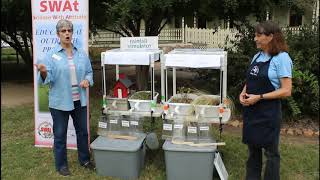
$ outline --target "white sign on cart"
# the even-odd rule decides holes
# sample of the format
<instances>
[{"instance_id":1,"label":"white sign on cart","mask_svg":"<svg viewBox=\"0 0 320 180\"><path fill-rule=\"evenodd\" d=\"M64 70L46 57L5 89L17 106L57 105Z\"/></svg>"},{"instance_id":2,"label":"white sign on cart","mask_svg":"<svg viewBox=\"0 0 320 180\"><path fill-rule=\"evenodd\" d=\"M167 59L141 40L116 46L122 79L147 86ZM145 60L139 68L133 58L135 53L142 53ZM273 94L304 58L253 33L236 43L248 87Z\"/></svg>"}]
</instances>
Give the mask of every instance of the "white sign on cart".
<instances>
[{"instance_id":1,"label":"white sign on cart","mask_svg":"<svg viewBox=\"0 0 320 180\"><path fill-rule=\"evenodd\" d=\"M158 36L149 36L145 37L121 37L120 40L120 48L121 50L138 49L158 49Z\"/></svg>"}]
</instances>

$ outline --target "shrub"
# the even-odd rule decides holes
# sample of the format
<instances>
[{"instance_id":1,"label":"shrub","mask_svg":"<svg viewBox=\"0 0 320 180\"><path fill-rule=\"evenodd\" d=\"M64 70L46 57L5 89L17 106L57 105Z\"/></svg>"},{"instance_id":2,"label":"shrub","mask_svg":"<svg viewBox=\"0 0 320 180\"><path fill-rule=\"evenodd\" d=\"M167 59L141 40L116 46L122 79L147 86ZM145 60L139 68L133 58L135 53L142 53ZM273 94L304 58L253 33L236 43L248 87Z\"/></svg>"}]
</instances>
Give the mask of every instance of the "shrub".
<instances>
[{"instance_id":1,"label":"shrub","mask_svg":"<svg viewBox=\"0 0 320 180\"><path fill-rule=\"evenodd\" d=\"M319 84L318 80L319 74L319 29L313 29L309 26L304 26L298 34L295 34L289 31L285 32L289 48L289 53L292 59L294 64L293 75L293 86L292 97L289 98L287 102L288 107L284 113L287 113L287 116L294 120L301 117L306 118L319 119Z\"/></svg>"},{"instance_id":2,"label":"shrub","mask_svg":"<svg viewBox=\"0 0 320 180\"><path fill-rule=\"evenodd\" d=\"M289 54L293 61L294 66L293 73L293 85L292 96L282 100L283 118L287 121L296 121L303 118L319 119L319 85L318 81L319 73L319 29L311 29L311 27L303 27L299 33L295 34L289 31L284 32L289 48ZM253 56L259 51L256 48L254 41L254 27L248 23L244 23L239 26L237 37L240 39L232 43L236 46L225 50L228 50L228 94L234 101L237 110L242 110L241 105L238 100L238 96L242 89L244 84L246 71ZM216 84L217 79L207 79L210 84ZM213 77L203 74L199 77ZM237 115L242 111L238 111Z\"/></svg>"}]
</instances>

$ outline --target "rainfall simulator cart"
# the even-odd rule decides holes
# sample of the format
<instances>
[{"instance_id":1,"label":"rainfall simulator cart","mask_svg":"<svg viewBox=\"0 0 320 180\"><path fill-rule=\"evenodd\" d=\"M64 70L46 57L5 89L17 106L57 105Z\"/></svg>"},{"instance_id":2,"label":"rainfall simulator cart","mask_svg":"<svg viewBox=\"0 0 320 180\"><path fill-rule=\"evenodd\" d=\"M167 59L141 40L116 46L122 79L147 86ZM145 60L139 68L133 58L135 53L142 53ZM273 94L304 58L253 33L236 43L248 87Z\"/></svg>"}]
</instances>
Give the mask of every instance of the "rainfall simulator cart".
<instances>
[{"instance_id":1,"label":"rainfall simulator cart","mask_svg":"<svg viewBox=\"0 0 320 180\"><path fill-rule=\"evenodd\" d=\"M160 117L162 113L162 108L157 105L157 100L159 93L155 92L154 75L154 63L159 60L163 56L161 50L129 50L113 49L101 53L101 58L103 99L102 114L98 124L98 133L99 137L90 145L93 150L98 175L117 177L123 179L137 179L144 165L144 160L146 149L145 141L147 135L142 131L142 121L148 117L153 125L154 117ZM150 91L144 91L141 93L149 94L149 99L136 99L131 97L141 92L135 92L126 96L130 90L127 86L131 84L125 77L121 77L120 68L121 65L144 65L149 67L151 83L150 87ZM121 85L114 87L114 93L118 97L110 97L107 93L106 65L116 65L116 82Z\"/></svg>"},{"instance_id":2,"label":"rainfall simulator cart","mask_svg":"<svg viewBox=\"0 0 320 180\"><path fill-rule=\"evenodd\" d=\"M210 124L215 123L219 123L219 139L221 139L222 125L230 119L231 113L231 108L226 104L227 76L227 52L220 49L175 49L165 55L161 62L161 93L165 97L161 100L164 105L162 138L166 140L162 147L165 154L166 174L168 180L191 180L196 179L207 180L211 180L215 171L217 171L220 179L227 179L228 175L217 147L226 143L218 142L210 132L214 127ZM220 71L220 95L200 95L189 93L177 93L176 80L176 70L180 68L215 69ZM209 105L193 104L190 102L175 102L175 99L181 99L187 96L194 102L202 98L206 99L211 98L217 101L217 105ZM172 69L172 85L173 95L168 100L168 71Z\"/></svg>"}]
</instances>

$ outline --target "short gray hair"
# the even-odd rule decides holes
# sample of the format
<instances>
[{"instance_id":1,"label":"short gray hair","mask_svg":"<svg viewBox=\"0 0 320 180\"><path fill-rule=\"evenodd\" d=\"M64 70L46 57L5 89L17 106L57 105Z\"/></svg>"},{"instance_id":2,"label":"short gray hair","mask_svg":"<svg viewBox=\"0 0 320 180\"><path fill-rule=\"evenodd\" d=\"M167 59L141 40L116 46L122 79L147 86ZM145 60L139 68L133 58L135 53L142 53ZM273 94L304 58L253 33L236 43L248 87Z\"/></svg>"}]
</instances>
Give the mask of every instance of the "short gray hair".
<instances>
[{"instance_id":1,"label":"short gray hair","mask_svg":"<svg viewBox=\"0 0 320 180\"><path fill-rule=\"evenodd\" d=\"M58 21L56 27L57 34L62 28L66 27L71 28L69 29L73 30L73 25L71 21L64 19L62 19Z\"/></svg>"}]
</instances>

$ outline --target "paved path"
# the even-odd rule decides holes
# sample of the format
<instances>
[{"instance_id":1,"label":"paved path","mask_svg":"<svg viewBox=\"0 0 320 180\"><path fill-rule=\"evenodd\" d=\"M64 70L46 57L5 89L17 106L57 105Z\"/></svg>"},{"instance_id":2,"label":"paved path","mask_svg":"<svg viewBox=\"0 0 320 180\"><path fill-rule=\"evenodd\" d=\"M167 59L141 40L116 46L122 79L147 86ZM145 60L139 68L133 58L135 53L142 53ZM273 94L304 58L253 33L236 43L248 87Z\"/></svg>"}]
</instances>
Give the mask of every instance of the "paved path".
<instances>
[{"instance_id":1,"label":"paved path","mask_svg":"<svg viewBox=\"0 0 320 180\"><path fill-rule=\"evenodd\" d=\"M1 107L13 107L19 105L28 104L32 104L34 101L33 83L17 83L1 82Z\"/></svg>"}]
</instances>

